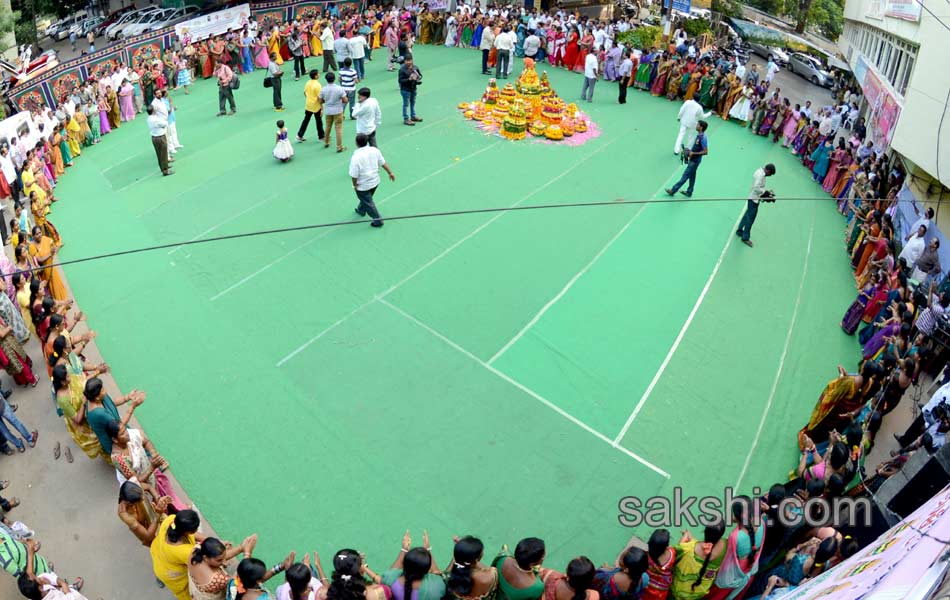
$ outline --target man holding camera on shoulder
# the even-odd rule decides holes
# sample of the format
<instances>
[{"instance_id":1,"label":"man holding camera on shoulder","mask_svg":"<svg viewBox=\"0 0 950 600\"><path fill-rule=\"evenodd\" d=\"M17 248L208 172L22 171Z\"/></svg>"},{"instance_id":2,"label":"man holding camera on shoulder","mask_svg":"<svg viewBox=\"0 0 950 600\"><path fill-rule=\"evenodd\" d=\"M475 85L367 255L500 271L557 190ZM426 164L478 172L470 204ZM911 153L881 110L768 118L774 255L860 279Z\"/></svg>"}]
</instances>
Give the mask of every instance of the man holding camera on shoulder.
<instances>
[{"instance_id":1,"label":"man holding camera on shoulder","mask_svg":"<svg viewBox=\"0 0 950 600\"><path fill-rule=\"evenodd\" d=\"M735 234L741 237L743 243L752 248L753 244L750 238L751 230L756 218L760 202L775 202L775 197L774 192L765 188L766 178L775 174L776 170L773 164L769 163L763 167L756 170L753 175L753 185L747 203L747 209Z\"/></svg>"}]
</instances>

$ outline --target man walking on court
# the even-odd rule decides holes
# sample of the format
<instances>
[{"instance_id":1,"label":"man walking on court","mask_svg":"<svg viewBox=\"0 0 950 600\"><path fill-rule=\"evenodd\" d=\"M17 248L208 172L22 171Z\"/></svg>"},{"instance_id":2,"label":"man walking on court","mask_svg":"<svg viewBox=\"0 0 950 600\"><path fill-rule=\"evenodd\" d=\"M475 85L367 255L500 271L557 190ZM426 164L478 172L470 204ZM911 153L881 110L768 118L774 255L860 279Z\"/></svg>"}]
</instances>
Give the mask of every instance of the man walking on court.
<instances>
[{"instance_id":1,"label":"man walking on court","mask_svg":"<svg viewBox=\"0 0 950 600\"><path fill-rule=\"evenodd\" d=\"M331 72L325 75L327 84L320 92L319 97L322 102L325 121L325 130L324 147L329 147L331 134L335 128L336 134L337 152L343 152L344 148L342 144L342 132L344 117L343 113L347 103L346 93L340 86L335 84L336 76Z\"/></svg>"},{"instance_id":2,"label":"man walking on court","mask_svg":"<svg viewBox=\"0 0 950 600\"><path fill-rule=\"evenodd\" d=\"M665 190L668 195L672 196L688 181L689 184L687 190L681 193L687 197L691 197L694 189L697 169L702 160L702 157L708 154L708 146L705 134L708 125L706 121L700 120L696 125L697 135L690 150L688 152L687 165L679 181L671 188Z\"/></svg>"},{"instance_id":3,"label":"man walking on court","mask_svg":"<svg viewBox=\"0 0 950 600\"><path fill-rule=\"evenodd\" d=\"M693 133L699 120L700 116L707 118L713 113L709 112L703 112L703 107L694 99L689 99L684 102L679 111L678 118L680 124L679 133L674 145L673 151L675 155L679 155L685 139L687 146L691 146L693 142Z\"/></svg>"},{"instance_id":4,"label":"man walking on court","mask_svg":"<svg viewBox=\"0 0 950 600\"><path fill-rule=\"evenodd\" d=\"M167 119L157 114L153 106L149 105L146 109L148 115L147 122L148 127L161 171L164 176L172 175L174 172L169 166L169 160L167 136Z\"/></svg>"},{"instance_id":5,"label":"man walking on court","mask_svg":"<svg viewBox=\"0 0 950 600\"><path fill-rule=\"evenodd\" d=\"M225 63L221 62L216 65L213 75L217 78L218 84L219 108L218 116L226 115L225 110L226 102L230 107L230 115L235 114L236 109L231 82L234 76L233 72Z\"/></svg>"},{"instance_id":6,"label":"man walking on court","mask_svg":"<svg viewBox=\"0 0 950 600\"><path fill-rule=\"evenodd\" d=\"M365 134L369 145L373 147L377 147L376 140L376 129L381 123L381 112L378 101L374 98L371 98L371 89L364 87L357 92L358 101L355 108L352 113L356 120L356 129L358 134Z\"/></svg>"},{"instance_id":7,"label":"man walking on court","mask_svg":"<svg viewBox=\"0 0 950 600\"><path fill-rule=\"evenodd\" d=\"M759 204L762 199L772 197L772 194L766 190L765 186L766 178L775 174L775 166L770 163L756 170L753 175L753 183L747 203L747 210L743 216L736 234L741 238L743 243L752 248L753 244L750 238L751 230L756 218Z\"/></svg>"},{"instance_id":8,"label":"man walking on court","mask_svg":"<svg viewBox=\"0 0 950 600\"><path fill-rule=\"evenodd\" d=\"M289 50L294 60L294 71L295 81L297 80L306 73L303 50L303 42L299 37L298 31L294 30L287 42Z\"/></svg>"},{"instance_id":9,"label":"man walking on court","mask_svg":"<svg viewBox=\"0 0 950 600\"><path fill-rule=\"evenodd\" d=\"M581 99L591 103L593 99L594 88L599 76L599 66L596 52L589 52L585 58L584 73L584 81L582 89Z\"/></svg>"},{"instance_id":10,"label":"man walking on court","mask_svg":"<svg viewBox=\"0 0 950 600\"><path fill-rule=\"evenodd\" d=\"M322 119L322 101L320 98L322 87L319 81L319 69L312 69L309 74L310 78L304 88L304 94L306 99L305 106L305 115L297 134L296 138L298 142L305 142L305 134L311 118L315 118L316 126L319 140L324 138L324 131Z\"/></svg>"},{"instance_id":11,"label":"man walking on court","mask_svg":"<svg viewBox=\"0 0 950 600\"><path fill-rule=\"evenodd\" d=\"M273 100L274 110L280 112L284 111L282 100L282 79L283 71L276 61L278 56L277 53L271 52L269 62L267 69L267 76L270 80L273 94Z\"/></svg>"},{"instance_id":12,"label":"man walking on court","mask_svg":"<svg viewBox=\"0 0 950 600\"><path fill-rule=\"evenodd\" d=\"M619 89L618 104L626 104L627 89L631 85L633 77L633 62L630 57L630 50L623 50L623 59L619 69L619 76L618 83Z\"/></svg>"},{"instance_id":13,"label":"man walking on court","mask_svg":"<svg viewBox=\"0 0 950 600\"><path fill-rule=\"evenodd\" d=\"M514 41L509 34L509 27L505 26L502 30L496 37L494 41L494 46L497 52L496 61L496 79L507 78L511 52L514 50Z\"/></svg>"},{"instance_id":14,"label":"man walking on court","mask_svg":"<svg viewBox=\"0 0 950 600\"><path fill-rule=\"evenodd\" d=\"M415 67L413 59L411 55L407 55L403 64L398 73L398 81L403 102L403 116L405 125L413 126L423 120L417 117L415 111L415 104L417 91L417 87L422 79L421 71Z\"/></svg>"},{"instance_id":15,"label":"man walking on court","mask_svg":"<svg viewBox=\"0 0 950 600\"><path fill-rule=\"evenodd\" d=\"M372 219L371 227L383 227L383 221L372 198L380 182L379 169L383 168L388 174L390 181L395 181L395 176L378 149L368 144L368 137L362 133L356 135L356 149L351 158L349 172L359 204L354 210L358 215L363 216L369 215Z\"/></svg>"},{"instance_id":16,"label":"man walking on court","mask_svg":"<svg viewBox=\"0 0 950 600\"><path fill-rule=\"evenodd\" d=\"M323 72L325 73L330 70L337 71L338 67L334 53L334 34L331 25L331 21L328 20L320 34L320 40L323 51Z\"/></svg>"}]
</instances>

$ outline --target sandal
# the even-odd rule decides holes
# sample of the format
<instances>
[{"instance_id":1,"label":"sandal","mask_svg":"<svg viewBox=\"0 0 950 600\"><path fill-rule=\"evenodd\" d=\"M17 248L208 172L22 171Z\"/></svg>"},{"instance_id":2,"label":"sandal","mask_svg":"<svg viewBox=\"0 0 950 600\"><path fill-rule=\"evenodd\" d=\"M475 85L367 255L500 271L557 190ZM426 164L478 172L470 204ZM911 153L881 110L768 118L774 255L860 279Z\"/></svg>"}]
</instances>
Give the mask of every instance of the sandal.
<instances>
[{"instance_id":1,"label":"sandal","mask_svg":"<svg viewBox=\"0 0 950 600\"><path fill-rule=\"evenodd\" d=\"M18 446L17 448L19 453L25 453L26 451L26 447L24 446Z\"/></svg>"},{"instance_id":2,"label":"sandal","mask_svg":"<svg viewBox=\"0 0 950 600\"><path fill-rule=\"evenodd\" d=\"M69 447L67 447L64 452L65 457L68 463L73 463L73 457L71 451Z\"/></svg>"},{"instance_id":3,"label":"sandal","mask_svg":"<svg viewBox=\"0 0 950 600\"><path fill-rule=\"evenodd\" d=\"M61 447L60 442L57 441L53 449L54 459L57 460L60 458L61 454Z\"/></svg>"},{"instance_id":4,"label":"sandal","mask_svg":"<svg viewBox=\"0 0 950 600\"><path fill-rule=\"evenodd\" d=\"M38 430L33 430L31 433L32 439L30 443L30 448L35 448L38 438Z\"/></svg>"},{"instance_id":5,"label":"sandal","mask_svg":"<svg viewBox=\"0 0 950 600\"><path fill-rule=\"evenodd\" d=\"M14 451L8 447L6 447L3 451L4 454L8 456L10 456L14 455Z\"/></svg>"},{"instance_id":6,"label":"sandal","mask_svg":"<svg viewBox=\"0 0 950 600\"><path fill-rule=\"evenodd\" d=\"M9 502L10 509L11 509L15 508L21 504L20 500L18 498L14 497Z\"/></svg>"},{"instance_id":7,"label":"sandal","mask_svg":"<svg viewBox=\"0 0 950 600\"><path fill-rule=\"evenodd\" d=\"M10 482L7 480L0 480L0 491L9 487Z\"/></svg>"},{"instance_id":8,"label":"sandal","mask_svg":"<svg viewBox=\"0 0 950 600\"><path fill-rule=\"evenodd\" d=\"M73 583L69 584L71 588L78 592L79 590L80 592L84 584L84 581L82 577L77 577Z\"/></svg>"}]
</instances>

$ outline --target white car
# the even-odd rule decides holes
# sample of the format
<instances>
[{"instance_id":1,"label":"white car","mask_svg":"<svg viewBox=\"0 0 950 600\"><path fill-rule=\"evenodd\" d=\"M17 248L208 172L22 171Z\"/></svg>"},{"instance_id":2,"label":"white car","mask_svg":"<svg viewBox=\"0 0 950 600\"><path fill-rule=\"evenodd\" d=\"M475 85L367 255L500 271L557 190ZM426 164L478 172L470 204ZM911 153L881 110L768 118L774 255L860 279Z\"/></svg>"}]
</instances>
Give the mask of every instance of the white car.
<instances>
[{"instance_id":1,"label":"white car","mask_svg":"<svg viewBox=\"0 0 950 600\"><path fill-rule=\"evenodd\" d=\"M151 14L161 10L153 7L138 11L134 11L129 13L107 28L105 33L109 40L116 40L125 28L138 23L140 20L148 18Z\"/></svg>"},{"instance_id":2,"label":"white car","mask_svg":"<svg viewBox=\"0 0 950 600\"><path fill-rule=\"evenodd\" d=\"M810 55L795 52L791 55L788 67L791 72L799 75L810 81L812 84L823 87L831 87L832 77L830 73L822 68L820 61Z\"/></svg>"},{"instance_id":3,"label":"white car","mask_svg":"<svg viewBox=\"0 0 950 600\"><path fill-rule=\"evenodd\" d=\"M124 28L121 33L121 37L128 38L159 29L165 26L170 22L183 17L185 13L183 8L177 9L164 9L150 14L145 18ZM193 7L192 12L197 9Z\"/></svg>"}]
</instances>

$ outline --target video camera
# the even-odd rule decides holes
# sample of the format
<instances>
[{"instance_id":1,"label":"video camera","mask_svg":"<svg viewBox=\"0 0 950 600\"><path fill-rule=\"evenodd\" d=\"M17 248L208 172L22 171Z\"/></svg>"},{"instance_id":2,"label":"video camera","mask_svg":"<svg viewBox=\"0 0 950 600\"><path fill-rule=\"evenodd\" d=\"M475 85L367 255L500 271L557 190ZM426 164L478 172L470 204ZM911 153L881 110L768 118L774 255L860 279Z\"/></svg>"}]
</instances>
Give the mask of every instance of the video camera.
<instances>
[{"instance_id":1,"label":"video camera","mask_svg":"<svg viewBox=\"0 0 950 600\"><path fill-rule=\"evenodd\" d=\"M760 202L775 203L776 199L774 191L770 190L766 190L759 198Z\"/></svg>"},{"instance_id":2,"label":"video camera","mask_svg":"<svg viewBox=\"0 0 950 600\"><path fill-rule=\"evenodd\" d=\"M679 155L682 164L688 164L690 160L690 149L685 145L681 144L681 149Z\"/></svg>"}]
</instances>

